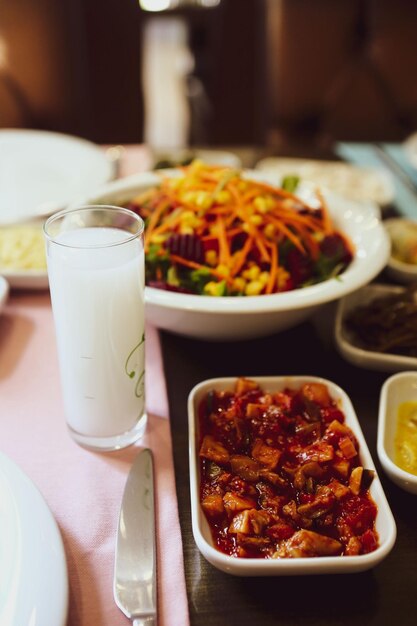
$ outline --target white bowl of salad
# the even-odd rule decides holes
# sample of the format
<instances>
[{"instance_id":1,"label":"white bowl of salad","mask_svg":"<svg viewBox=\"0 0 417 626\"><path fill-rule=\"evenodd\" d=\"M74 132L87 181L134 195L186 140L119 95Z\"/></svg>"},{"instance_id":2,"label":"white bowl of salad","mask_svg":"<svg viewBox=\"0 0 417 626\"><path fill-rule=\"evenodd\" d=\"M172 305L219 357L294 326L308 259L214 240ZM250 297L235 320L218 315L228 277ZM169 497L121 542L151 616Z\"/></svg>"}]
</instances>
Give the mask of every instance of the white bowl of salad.
<instances>
[{"instance_id":1,"label":"white bowl of salad","mask_svg":"<svg viewBox=\"0 0 417 626\"><path fill-rule=\"evenodd\" d=\"M371 281L386 266L390 249L389 240L379 218L378 210L371 205L363 205L304 186L296 177L287 177L279 188L269 183L267 175L257 172L209 165L197 161L180 169L141 173L106 185L85 202L127 206L142 216L145 222L146 294L146 313L148 320L159 328L183 335L210 340L236 340L263 336L284 330L305 320L321 305L340 298Z\"/></svg>"}]
</instances>

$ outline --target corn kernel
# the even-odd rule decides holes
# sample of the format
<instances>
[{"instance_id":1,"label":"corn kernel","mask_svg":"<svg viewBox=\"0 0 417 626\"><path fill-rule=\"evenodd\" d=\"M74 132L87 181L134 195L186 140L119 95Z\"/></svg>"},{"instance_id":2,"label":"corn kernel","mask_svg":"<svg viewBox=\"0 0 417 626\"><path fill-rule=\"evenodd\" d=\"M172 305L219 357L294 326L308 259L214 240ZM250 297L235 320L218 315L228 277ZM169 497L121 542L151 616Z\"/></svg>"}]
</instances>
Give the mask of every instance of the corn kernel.
<instances>
[{"instance_id":1,"label":"corn kernel","mask_svg":"<svg viewBox=\"0 0 417 626\"><path fill-rule=\"evenodd\" d=\"M258 211L262 213L268 212L267 211L267 204L266 200L264 196L258 196L253 200L253 204Z\"/></svg>"},{"instance_id":2,"label":"corn kernel","mask_svg":"<svg viewBox=\"0 0 417 626\"><path fill-rule=\"evenodd\" d=\"M212 204L212 200L211 195L204 191L198 191L197 194L195 201L197 206L203 209L209 209Z\"/></svg>"},{"instance_id":3,"label":"corn kernel","mask_svg":"<svg viewBox=\"0 0 417 626\"><path fill-rule=\"evenodd\" d=\"M270 210L276 206L276 201L272 196L268 195L267 197L266 195L266 202L268 210Z\"/></svg>"},{"instance_id":4,"label":"corn kernel","mask_svg":"<svg viewBox=\"0 0 417 626\"><path fill-rule=\"evenodd\" d=\"M255 265L252 265L249 269L245 270L242 274L245 279L252 281L257 280L261 272L259 266Z\"/></svg>"},{"instance_id":5,"label":"corn kernel","mask_svg":"<svg viewBox=\"0 0 417 626\"><path fill-rule=\"evenodd\" d=\"M262 292L264 286L260 281L254 280L250 282L246 286L245 290L245 294L249 296L258 295Z\"/></svg>"},{"instance_id":6,"label":"corn kernel","mask_svg":"<svg viewBox=\"0 0 417 626\"><path fill-rule=\"evenodd\" d=\"M218 255L216 251L214 250L207 250L205 254L205 259L206 263L213 267L217 264L218 260Z\"/></svg>"},{"instance_id":7,"label":"corn kernel","mask_svg":"<svg viewBox=\"0 0 417 626\"><path fill-rule=\"evenodd\" d=\"M213 296L223 296L225 293L226 288L226 284L225 281L217 282L212 281L208 283L207 283L204 288L204 292L206 295Z\"/></svg>"},{"instance_id":8,"label":"corn kernel","mask_svg":"<svg viewBox=\"0 0 417 626\"><path fill-rule=\"evenodd\" d=\"M229 191L225 190L220 190L215 196L215 201L219 204L226 204L231 201L231 195Z\"/></svg>"},{"instance_id":9,"label":"corn kernel","mask_svg":"<svg viewBox=\"0 0 417 626\"><path fill-rule=\"evenodd\" d=\"M181 201L190 204L194 202L195 192L193 191L185 191L180 195Z\"/></svg>"},{"instance_id":10,"label":"corn kernel","mask_svg":"<svg viewBox=\"0 0 417 626\"><path fill-rule=\"evenodd\" d=\"M263 223L263 219L260 215L254 214L249 217L249 221L253 224L257 226L261 225Z\"/></svg>"},{"instance_id":11,"label":"corn kernel","mask_svg":"<svg viewBox=\"0 0 417 626\"><path fill-rule=\"evenodd\" d=\"M218 283L217 283L213 281L209 281L204 287L204 293L211 296L215 296L217 295Z\"/></svg>"},{"instance_id":12,"label":"corn kernel","mask_svg":"<svg viewBox=\"0 0 417 626\"><path fill-rule=\"evenodd\" d=\"M265 272L261 272L258 279L263 285L266 285L268 283L270 275L268 271L263 271Z\"/></svg>"},{"instance_id":13,"label":"corn kernel","mask_svg":"<svg viewBox=\"0 0 417 626\"><path fill-rule=\"evenodd\" d=\"M230 272L230 271L229 267L224 264L220 264L216 267L216 271L222 276L225 277L229 276Z\"/></svg>"},{"instance_id":14,"label":"corn kernel","mask_svg":"<svg viewBox=\"0 0 417 626\"><path fill-rule=\"evenodd\" d=\"M185 235L190 235L194 234L194 230L192 226L186 225L181 225L179 229L180 234Z\"/></svg>"},{"instance_id":15,"label":"corn kernel","mask_svg":"<svg viewBox=\"0 0 417 626\"><path fill-rule=\"evenodd\" d=\"M247 284L245 279L241 277L236 277L233 281L232 285L232 289L235 291L240 292L244 292L246 285Z\"/></svg>"},{"instance_id":16,"label":"corn kernel","mask_svg":"<svg viewBox=\"0 0 417 626\"><path fill-rule=\"evenodd\" d=\"M274 224L270 223L264 227L263 232L266 237L270 239L274 239L276 232L276 228Z\"/></svg>"},{"instance_id":17,"label":"corn kernel","mask_svg":"<svg viewBox=\"0 0 417 626\"><path fill-rule=\"evenodd\" d=\"M195 216L193 212L194 211L186 210L182 213L181 218L181 223L188 223L194 220Z\"/></svg>"},{"instance_id":18,"label":"corn kernel","mask_svg":"<svg viewBox=\"0 0 417 626\"><path fill-rule=\"evenodd\" d=\"M169 236L170 235L164 234L152 234L150 238L150 241L151 243L160 244L164 243Z\"/></svg>"},{"instance_id":19,"label":"corn kernel","mask_svg":"<svg viewBox=\"0 0 417 626\"><path fill-rule=\"evenodd\" d=\"M276 282L278 290L280 290L285 287L287 281L290 277L290 274L283 268L278 266L277 271L277 277Z\"/></svg>"}]
</instances>

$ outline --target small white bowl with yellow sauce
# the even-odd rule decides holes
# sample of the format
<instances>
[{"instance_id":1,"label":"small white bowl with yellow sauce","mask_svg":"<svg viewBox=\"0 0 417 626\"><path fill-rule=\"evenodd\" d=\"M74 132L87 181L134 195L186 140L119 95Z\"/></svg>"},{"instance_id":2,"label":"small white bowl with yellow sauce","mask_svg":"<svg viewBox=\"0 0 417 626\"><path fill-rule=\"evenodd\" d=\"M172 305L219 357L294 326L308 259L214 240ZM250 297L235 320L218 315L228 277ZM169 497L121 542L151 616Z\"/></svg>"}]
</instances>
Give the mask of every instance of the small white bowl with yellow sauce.
<instances>
[{"instance_id":1,"label":"small white bowl with yellow sauce","mask_svg":"<svg viewBox=\"0 0 417 626\"><path fill-rule=\"evenodd\" d=\"M417 372L405 371L387 378L381 389L379 408L377 451L379 459L387 475L399 486L410 493L417 494Z\"/></svg>"}]
</instances>

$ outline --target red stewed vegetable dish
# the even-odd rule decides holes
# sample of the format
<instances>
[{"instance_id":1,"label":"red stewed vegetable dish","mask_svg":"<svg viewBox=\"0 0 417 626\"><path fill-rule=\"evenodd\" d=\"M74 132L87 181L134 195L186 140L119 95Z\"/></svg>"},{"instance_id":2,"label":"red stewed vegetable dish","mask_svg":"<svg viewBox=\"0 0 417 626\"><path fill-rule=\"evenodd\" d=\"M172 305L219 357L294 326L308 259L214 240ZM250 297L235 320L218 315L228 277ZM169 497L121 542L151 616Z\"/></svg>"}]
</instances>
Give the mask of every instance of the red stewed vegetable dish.
<instances>
[{"instance_id":1,"label":"red stewed vegetable dish","mask_svg":"<svg viewBox=\"0 0 417 626\"><path fill-rule=\"evenodd\" d=\"M345 423L345 417L336 400L332 398L326 385L318 382L306 383L296 390L288 388L272 393L263 389L252 379L238 378L233 392L211 390L202 403L199 412L201 440L200 450L201 476L200 494L202 507L210 526L215 545L221 551L234 557L259 558L287 558L366 554L375 550L379 544L375 523L377 508L368 491L375 472L361 466L358 443L352 431Z\"/></svg>"}]
</instances>

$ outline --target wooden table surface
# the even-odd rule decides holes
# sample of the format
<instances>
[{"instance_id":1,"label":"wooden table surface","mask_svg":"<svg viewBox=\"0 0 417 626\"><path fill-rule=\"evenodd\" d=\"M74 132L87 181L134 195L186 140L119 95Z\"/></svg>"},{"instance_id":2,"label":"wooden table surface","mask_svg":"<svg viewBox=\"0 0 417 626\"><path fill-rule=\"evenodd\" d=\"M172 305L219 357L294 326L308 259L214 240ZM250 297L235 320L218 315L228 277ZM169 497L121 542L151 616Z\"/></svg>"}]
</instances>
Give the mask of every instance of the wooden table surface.
<instances>
[{"instance_id":1,"label":"wooden table surface","mask_svg":"<svg viewBox=\"0 0 417 626\"><path fill-rule=\"evenodd\" d=\"M377 423L380 389L388 374L359 369L346 362L336 351L331 333L335 306L327 304L313 320L281 333L261 339L229 343L208 342L162 333L162 345L170 408L177 490L185 559L185 569L191 626L295 625L350 625L367 624L380 626L397 624L403 626L416 623L417 603L417 499L399 489L383 474L376 452ZM221 376L282 375L320 375L340 385L351 397L397 524L398 537L393 550L383 562L372 570L359 574L292 577L242 578L228 575L216 569L201 556L192 536L190 509L188 456L187 397L193 386L204 379Z\"/></svg>"}]
</instances>

